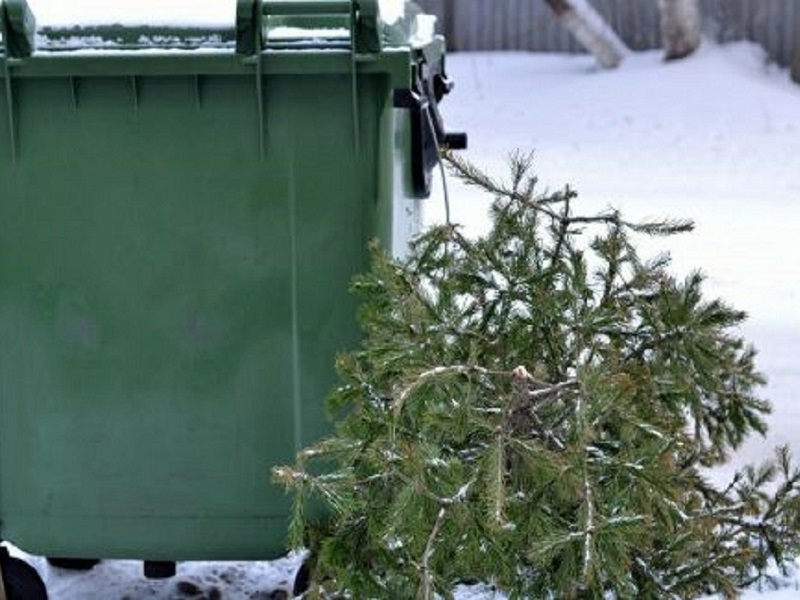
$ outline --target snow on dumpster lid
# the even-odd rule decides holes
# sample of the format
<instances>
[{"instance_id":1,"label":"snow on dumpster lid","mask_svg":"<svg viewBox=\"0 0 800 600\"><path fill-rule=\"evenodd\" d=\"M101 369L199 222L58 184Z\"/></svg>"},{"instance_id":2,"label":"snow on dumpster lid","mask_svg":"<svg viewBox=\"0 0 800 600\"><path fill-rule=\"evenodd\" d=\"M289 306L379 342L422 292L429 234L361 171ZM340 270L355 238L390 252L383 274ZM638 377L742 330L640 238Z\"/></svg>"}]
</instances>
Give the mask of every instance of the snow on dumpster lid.
<instances>
[{"instance_id":1,"label":"snow on dumpster lid","mask_svg":"<svg viewBox=\"0 0 800 600\"><path fill-rule=\"evenodd\" d=\"M187 49L230 49L234 47L238 0L69 0L26 0L36 19L36 53L88 50ZM425 45L433 38L435 17L428 19L408 0L376 0L388 45ZM348 39L349 31L334 23L322 25L309 22L310 27L304 27L302 20L284 19L277 12L275 26L266 26L264 32L267 44L291 43L293 48L323 43L340 44Z\"/></svg>"},{"instance_id":2,"label":"snow on dumpster lid","mask_svg":"<svg viewBox=\"0 0 800 600\"><path fill-rule=\"evenodd\" d=\"M134 26L225 27L230 26L235 22L236 0L117 0L113 1L101 0L28 0L29 5L35 16L39 27L62 27L116 24ZM382 18L388 25L402 19L405 13L406 0L378 0Z\"/></svg>"},{"instance_id":3,"label":"snow on dumpster lid","mask_svg":"<svg viewBox=\"0 0 800 600\"><path fill-rule=\"evenodd\" d=\"M220 27L232 27L235 22L237 0L70 0L28 0L29 5L36 18L38 27L66 28L76 26L83 26L117 24L131 26Z\"/></svg>"},{"instance_id":4,"label":"snow on dumpster lid","mask_svg":"<svg viewBox=\"0 0 800 600\"><path fill-rule=\"evenodd\" d=\"M378 2L382 20L388 24L394 24L405 16L405 12L406 0L380 0Z\"/></svg>"},{"instance_id":5,"label":"snow on dumpster lid","mask_svg":"<svg viewBox=\"0 0 800 600\"><path fill-rule=\"evenodd\" d=\"M267 29L267 40L295 40L302 39L325 40L348 40L350 36L350 31L346 28L305 28L297 27L284 26Z\"/></svg>"}]
</instances>

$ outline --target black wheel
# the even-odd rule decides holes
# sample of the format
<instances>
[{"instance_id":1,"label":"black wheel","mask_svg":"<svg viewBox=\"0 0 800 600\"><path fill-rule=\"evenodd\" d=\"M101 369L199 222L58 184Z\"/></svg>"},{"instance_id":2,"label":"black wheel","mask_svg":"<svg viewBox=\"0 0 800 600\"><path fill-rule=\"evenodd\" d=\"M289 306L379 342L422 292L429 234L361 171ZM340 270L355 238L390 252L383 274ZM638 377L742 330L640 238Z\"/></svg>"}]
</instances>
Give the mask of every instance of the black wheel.
<instances>
[{"instance_id":1,"label":"black wheel","mask_svg":"<svg viewBox=\"0 0 800 600\"><path fill-rule=\"evenodd\" d=\"M80 571L86 571L90 570L100 562L98 559L74 558L52 557L48 557L47 562L53 567L67 570Z\"/></svg>"},{"instance_id":2,"label":"black wheel","mask_svg":"<svg viewBox=\"0 0 800 600\"><path fill-rule=\"evenodd\" d=\"M47 600L48 596L43 580L34 568L18 558L8 556L2 559L2 572L7 600Z\"/></svg>"},{"instance_id":3,"label":"black wheel","mask_svg":"<svg viewBox=\"0 0 800 600\"><path fill-rule=\"evenodd\" d=\"M292 590L293 597L297 597L301 596L309 590L311 579L311 568L308 561L304 561L301 565L296 574Z\"/></svg>"}]
</instances>

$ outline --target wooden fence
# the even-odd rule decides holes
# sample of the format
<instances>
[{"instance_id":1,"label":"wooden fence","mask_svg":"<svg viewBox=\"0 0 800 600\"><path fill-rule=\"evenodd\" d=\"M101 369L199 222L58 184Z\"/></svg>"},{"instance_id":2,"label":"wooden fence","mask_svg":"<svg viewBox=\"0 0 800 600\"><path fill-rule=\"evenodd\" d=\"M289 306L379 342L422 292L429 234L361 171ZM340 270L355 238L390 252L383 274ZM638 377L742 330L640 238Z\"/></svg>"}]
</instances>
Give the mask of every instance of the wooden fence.
<instances>
[{"instance_id":1,"label":"wooden fence","mask_svg":"<svg viewBox=\"0 0 800 600\"><path fill-rule=\"evenodd\" d=\"M424 9L439 15L440 29L447 35L449 47L454 50L510 50L580 52L580 48L555 18L543 0L416 0ZM792 64L800 81L800 0L700 0L704 16L704 29L708 35L720 41L748 39L761 43L775 61L785 66ZM656 48L660 46L659 18L656 0L589 0L609 22L628 45L637 50Z\"/></svg>"}]
</instances>

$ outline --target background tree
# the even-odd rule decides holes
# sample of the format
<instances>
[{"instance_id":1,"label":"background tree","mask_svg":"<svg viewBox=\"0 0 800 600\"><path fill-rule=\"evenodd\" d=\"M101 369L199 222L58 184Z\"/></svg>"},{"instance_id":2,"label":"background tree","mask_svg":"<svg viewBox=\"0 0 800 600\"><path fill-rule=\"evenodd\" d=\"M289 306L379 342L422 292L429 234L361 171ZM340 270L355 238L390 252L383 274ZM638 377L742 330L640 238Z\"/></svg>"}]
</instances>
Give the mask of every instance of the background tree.
<instances>
[{"instance_id":1,"label":"background tree","mask_svg":"<svg viewBox=\"0 0 800 600\"><path fill-rule=\"evenodd\" d=\"M793 81L800 84L800 10L795 9L794 16L793 31L794 31L792 52L791 73Z\"/></svg>"},{"instance_id":2,"label":"background tree","mask_svg":"<svg viewBox=\"0 0 800 600\"><path fill-rule=\"evenodd\" d=\"M577 40L582 45L595 57L601 66L608 69L617 67L629 51L626 45L587 0L545 0L556 16Z\"/></svg>"},{"instance_id":3,"label":"background tree","mask_svg":"<svg viewBox=\"0 0 800 600\"><path fill-rule=\"evenodd\" d=\"M660 14L660 25L662 36L662 41L665 51L665 58L669 60L683 58L693 53L701 45L701 13L698 0L657 0Z\"/></svg>"}]
</instances>

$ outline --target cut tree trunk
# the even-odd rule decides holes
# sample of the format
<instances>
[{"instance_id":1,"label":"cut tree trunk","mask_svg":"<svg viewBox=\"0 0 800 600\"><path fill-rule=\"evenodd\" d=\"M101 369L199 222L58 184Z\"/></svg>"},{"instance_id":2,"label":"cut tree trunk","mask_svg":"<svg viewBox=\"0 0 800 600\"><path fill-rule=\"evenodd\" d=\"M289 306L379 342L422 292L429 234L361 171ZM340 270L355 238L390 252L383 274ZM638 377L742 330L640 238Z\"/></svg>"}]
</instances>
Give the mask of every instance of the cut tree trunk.
<instances>
[{"instance_id":1,"label":"cut tree trunk","mask_svg":"<svg viewBox=\"0 0 800 600\"><path fill-rule=\"evenodd\" d=\"M628 48L598 12L591 5L587 0L545 0L557 17L580 44L593 54L601 66L608 69L617 67L628 52Z\"/></svg>"},{"instance_id":2,"label":"cut tree trunk","mask_svg":"<svg viewBox=\"0 0 800 600\"><path fill-rule=\"evenodd\" d=\"M660 16L662 40L665 50L665 59L670 60L683 58L693 53L701 45L701 15L699 5L699 0L658 0Z\"/></svg>"}]
</instances>

